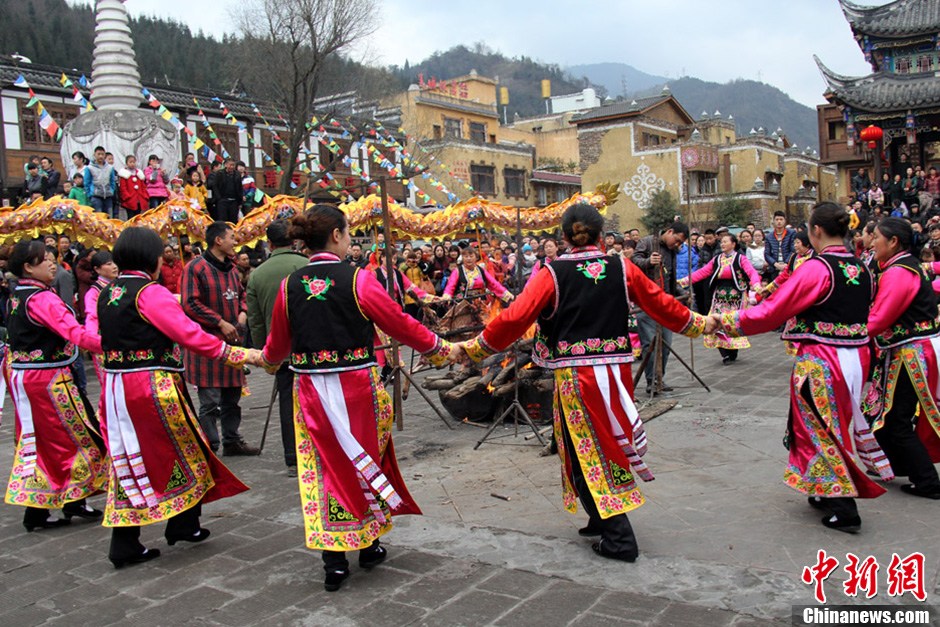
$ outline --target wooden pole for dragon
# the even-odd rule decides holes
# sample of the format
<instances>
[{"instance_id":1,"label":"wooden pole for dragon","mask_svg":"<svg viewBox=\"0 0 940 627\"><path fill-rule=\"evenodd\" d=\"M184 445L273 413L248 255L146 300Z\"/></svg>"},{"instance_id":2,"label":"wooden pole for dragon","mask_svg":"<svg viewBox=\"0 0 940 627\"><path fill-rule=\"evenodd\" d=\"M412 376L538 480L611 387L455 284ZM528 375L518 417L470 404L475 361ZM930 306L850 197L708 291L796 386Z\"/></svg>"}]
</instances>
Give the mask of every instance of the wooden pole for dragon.
<instances>
[{"instance_id":1,"label":"wooden pole for dragon","mask_svg":"<svg viewBox=\"0 0 940 627\"><path fill-rule=\"evenodd\" d=\"M385 259L388 293L394 302L395 298L394 290L396 285L393 247L389 206L388 202L387 177L381 176L379 180L381 199L383 227L385 235ZM401 371L398 367L400 360L400 348L397 340L391 337L391 358L393 363L389 364L393 369L393 405L397 431L403 430L402 393Z\"/></svg>"}]
</instances>

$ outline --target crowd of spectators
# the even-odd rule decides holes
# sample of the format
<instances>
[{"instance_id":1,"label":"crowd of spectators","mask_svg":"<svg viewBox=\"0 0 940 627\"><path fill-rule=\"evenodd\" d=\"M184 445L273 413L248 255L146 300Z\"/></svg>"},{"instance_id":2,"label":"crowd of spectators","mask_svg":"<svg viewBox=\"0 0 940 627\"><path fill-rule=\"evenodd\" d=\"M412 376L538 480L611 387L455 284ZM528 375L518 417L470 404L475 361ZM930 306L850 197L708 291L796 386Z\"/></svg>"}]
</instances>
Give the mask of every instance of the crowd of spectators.
<instances>
[{"instance_id":1,"label":"crowd of spectators","mask_svg":"<svg viewBox=\"0 0 940 627\"><path fill-rule=\"evenodd\" d=\"M94 149L90 159L82 152L74 152L64 177L48 157L31 156L24 166L24 181L19 201L25 203L58 195L75 200L115 219L130 219L171 199L187 199L193 207L208 212L214 219L236 223L244 215L261 204L262 197L244 162L227 159L221 163L198 163L192 153L187 154L183 161L167 169L159 156L151 153L143 163L134 155L128 155L123 165L115 162L114 155L100 145Z\"/></svg>"}]
</instances>

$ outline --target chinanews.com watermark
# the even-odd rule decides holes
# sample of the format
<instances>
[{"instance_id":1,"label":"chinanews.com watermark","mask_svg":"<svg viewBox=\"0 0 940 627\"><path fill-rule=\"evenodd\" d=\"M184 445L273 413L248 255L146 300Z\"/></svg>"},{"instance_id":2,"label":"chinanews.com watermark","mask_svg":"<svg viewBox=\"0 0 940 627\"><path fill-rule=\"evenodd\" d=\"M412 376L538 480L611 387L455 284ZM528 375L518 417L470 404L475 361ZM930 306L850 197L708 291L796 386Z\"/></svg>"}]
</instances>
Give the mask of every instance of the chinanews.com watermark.
<instances>
[{"instance_id":1,"label":"chinanews.com watermark","mask_svg":"<svg viewBox=\"0 0 940 627\"><path fill-rule=\"evenodd\" d=\"M843 569L847 576L841 584L842 599L829 599L824 584L829 577L838 571L840 564L838 557L829 554L824 550L819 550L814 564L804 567L801 576L801 582L812 587L817 606L799 605L793 606L791 615L792 625L940 625L940 615L934 607L926 604L925 573L925 559L922 553L916 552L904 557L894 553L885 568L883 578L878 577L882 566L874 556L862 558L852 553L846 553ZM886 598L901 601L909 598L915 604L905 605L876 605L838 604L840 600L848 602L873 600L878 596L880 590ZM827 590L832 597L833 585Z\"/></svg>"},{"instance_id":2,"label":"chinanews.com watermark","mask_svg":"<svg viewBox=\"0 0 940 627\"><path fill-rule=\"evenodd\" d=\"M936 625L939 617L935 608L923 605L911 606L874 605L861 607L856 605L833 605L829 606L793 606L792 625L799 626L818 625L822 626L831 625Z\"/></svg>"}]
</instances>

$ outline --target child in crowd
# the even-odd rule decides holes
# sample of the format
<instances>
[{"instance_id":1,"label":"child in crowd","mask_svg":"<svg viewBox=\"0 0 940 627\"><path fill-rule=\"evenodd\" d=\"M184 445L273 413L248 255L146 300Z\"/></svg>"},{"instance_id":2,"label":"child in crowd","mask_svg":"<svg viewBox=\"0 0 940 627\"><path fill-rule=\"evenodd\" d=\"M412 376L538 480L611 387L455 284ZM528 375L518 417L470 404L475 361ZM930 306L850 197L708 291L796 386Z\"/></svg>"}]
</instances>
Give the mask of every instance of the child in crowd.
<instances>
[{"instance_id":1,"label":"child in crowd","mask_svg":"<svg viewBox=\"0 0 940 627\"><path fill-rule=\"evenodd\" d=\"M76 200L81 206L88 206L88 202L87 195L84 189L83 175L78 173L73 176L71 181L66 181L64 185L64 189L67 198Z\"/></svg>"}]
</instances>

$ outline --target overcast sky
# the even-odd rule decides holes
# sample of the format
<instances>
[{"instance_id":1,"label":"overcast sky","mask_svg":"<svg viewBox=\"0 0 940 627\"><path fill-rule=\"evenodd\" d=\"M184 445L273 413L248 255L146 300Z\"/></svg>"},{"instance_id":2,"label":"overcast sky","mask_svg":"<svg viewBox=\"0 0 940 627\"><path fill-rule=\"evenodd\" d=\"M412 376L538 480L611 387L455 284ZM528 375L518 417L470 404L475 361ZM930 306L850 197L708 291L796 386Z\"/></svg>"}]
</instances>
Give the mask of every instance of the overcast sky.
<instances>
[{"instance_id":1,"label":"overcast sky","mask_svg":"<svg viewBox=\"0 0 940 627\"><path fill-rule=\"evenodd\" d=\"M403 64L406 59L414 63L441 49L481 41L509 56L524 55L563 66L601 62L625 62L647 73L673 77L687 75L710 81L724 82L738 78L760 80L780 88L798 101L811 107L823 102L824 83L811 57L815 53L834 71L855 76L870 71L835 0L721 0L715 3L698 0L527 0L512 2L504 0L380 0L379 28L370 46L357 50L357 56L379 64ZM219 34L236 30L230 12L247 0L125 0L131 15L147 14L173 18L190 26L194 31ZM885 4L887 0L856 0L862 4Z\"/></svg>"}]
</instances>

